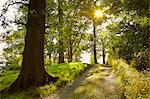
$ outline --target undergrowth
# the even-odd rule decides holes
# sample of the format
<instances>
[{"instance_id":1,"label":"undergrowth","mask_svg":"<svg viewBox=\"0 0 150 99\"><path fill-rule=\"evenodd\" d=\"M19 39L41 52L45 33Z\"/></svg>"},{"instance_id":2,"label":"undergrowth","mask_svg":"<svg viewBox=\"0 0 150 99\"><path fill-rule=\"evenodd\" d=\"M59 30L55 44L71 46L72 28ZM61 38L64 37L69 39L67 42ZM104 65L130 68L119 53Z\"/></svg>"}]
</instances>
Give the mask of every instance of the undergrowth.
<instances>
[{"instance_id":1,"label":"undergrowth","mask_svg":"<svg viewBox=\"0 0 150 99\"><path fill-rule=\"evenodd\" d=\"M59 77L58 81L49 85L45 85L37 88L31 89L21 92L17 92L13 94L9 95L0 95L0 99L26 99L39 98L52 93L58 91L59 89L60 88L70 82L74 80L80 75L82 74L82 72L86 70L88 66L89 65L84 64L80 62L73 62L75 63L71 62L73 63L56 64L50 65L45 66L47 72L51 75L55 77ZM3 88L9 87L12 82L16 79L19 73L19 70L9 70L4 71L4 72L0 74L0 90L5 89Z\"/></svg>"},{"instance_id":2,"label":"undergrowth","mask_svg":"<svg viewBox=\"0 0 150 99\"><path fill-rule=\"evenodd\" d=\"M119 91L120 97L122 99L150 99L150 73L145 71L144 73L140 72L139 72L132 66L127 64L124 60L119 59L117 60L113 60L113 59L108 61L108 64L112 66L113 70L114 70L117 77L119 87Z\"/></svg>"}]
</instances>

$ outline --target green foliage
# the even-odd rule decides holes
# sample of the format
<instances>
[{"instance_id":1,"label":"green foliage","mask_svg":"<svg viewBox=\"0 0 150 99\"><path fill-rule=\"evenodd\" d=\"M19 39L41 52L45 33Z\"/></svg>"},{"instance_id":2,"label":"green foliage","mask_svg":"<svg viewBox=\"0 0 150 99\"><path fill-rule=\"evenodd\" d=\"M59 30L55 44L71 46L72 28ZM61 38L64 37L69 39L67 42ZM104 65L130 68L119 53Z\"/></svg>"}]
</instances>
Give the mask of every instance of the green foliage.
<instances>
[{"instance_id":1,"label":"green foliage","mask_svg":"<svg viewBox=\"0 0 150 99\"><path fill-rule=\"evenodd\" d=\"M94 64L94 55L92 53L90 56L90 63L93 64Z\"/></svg>"},{"instance_id":2,"label":"green foliage","mask_svg":"<svg viewBox=\"0 0 150 99\"><path fill-rule=\"evenodd\" d=\"M113 56L118 56L118 58L122 58L129 62L134 58L136 58L138 63L140 67L136 68L140 70L144 69L148 69L149 68L148 63L149 65L149 58L148 58L150 54L149 53L149 48L148 50L149 45L148 40L149 36L148 34L149 30L147 30L148 26L146 25L145 25L146 27L141 26L140 23L133 23L133 21L125 22L126 21L122 21L118 23L116 23L116 25L111 27L111 39L109 43L110 45L109 54ZM144 54L139 54L142 53Z\"/></svg>"},{"instance_id":3,"label":"green foliage","mask_svg":"<svg viewBox=\"0 0 150 99\"><path fill-rule=\"evenodd\" d=\"M22 58L22 54L24 47L24 43L23 39L24 33L23 31L16 31L14 32L5 36L7 37L4 39L3 39L7 46L7 48L6 46L3 50L3 56L6 61L5 65L6 65L5 69L11 69L9 70L15 69L19 69L21 68Z\"/></svg>"},{"instance_id":4,"label":"green foliage","mask_svg":"<svg viewBox=\"0 0 150 99\"><path fill-rule=\"evenodd\" d=\"M108 13L114 14L113 15L111 18L113 23L108 25L107 28L108 31L110 31L109 40L110 38L109 47L109 54L113 57L121 58L125 59L129 63L135 58L137 62L137 64L136 68L139 70L145 70L149 68L149 58L148 58L150 54L149 53L149 36L150 38L149 31L149 24L148 15L149 9L148 0L140 1L142 0L103 0L103 2L102 2L105 6L109 6L109 8L110 8ZM145 53L145 55L140 55L140 53ZM109 5L107 4L111 3L111 5Z\"/></svg>"},{"instance_id":5,"label":"green foliage","mask_svg":"<svg viewBox=\"0 0 150 99\"><path fill-rule=\"evenodd\" d=\"M149 99L150 97L150 73L145 71L145 73L144 75L141 71L140 74L136 69L129 65L123 60L119 60L109 59L108 63L111 67L112 65L113 70L114 70L117 77L119 87L120 97L122 99L122 98L133 99Z\"/></svg>"}]
</instances>

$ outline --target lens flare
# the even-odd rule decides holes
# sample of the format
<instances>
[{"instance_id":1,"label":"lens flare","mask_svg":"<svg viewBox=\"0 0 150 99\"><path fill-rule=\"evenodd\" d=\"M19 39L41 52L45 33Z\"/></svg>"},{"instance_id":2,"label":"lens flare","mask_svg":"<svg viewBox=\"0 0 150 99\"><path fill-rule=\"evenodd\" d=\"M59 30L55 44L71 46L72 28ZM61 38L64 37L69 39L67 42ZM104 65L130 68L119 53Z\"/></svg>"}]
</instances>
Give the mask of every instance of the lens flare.
<instances>
[{"instance_id":1,"label":"lens flare","mask_svg":"<svg viewBox=\"0 0 150 99\"><path fill-rule=\"evenodd\" d=\"M95 12L95 16L98 17L102 17L103 16L103 12L99 10L96 10Z\"/></svg>"}]
</instances>

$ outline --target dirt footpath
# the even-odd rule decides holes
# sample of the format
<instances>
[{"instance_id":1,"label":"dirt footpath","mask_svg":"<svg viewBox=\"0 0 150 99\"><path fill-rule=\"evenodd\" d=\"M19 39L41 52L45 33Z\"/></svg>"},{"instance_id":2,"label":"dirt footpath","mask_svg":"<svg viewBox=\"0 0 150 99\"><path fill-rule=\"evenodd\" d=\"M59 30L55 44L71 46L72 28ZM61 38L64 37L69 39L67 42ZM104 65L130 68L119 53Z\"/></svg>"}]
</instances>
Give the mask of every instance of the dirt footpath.
<instances>
[{"instance_id":1,"label":"dirt footpath","mask_svg":"<svg viewBox=\"0 0 150 99\"><path fill-rule=\"evenodd\" d=\"M118 99L117 82L116 78L115 77L112 69L110 68L112 67L108 67L105 65L94 65L90 68L84 73L79 78L69 85L60 90L60 92L56 94L51 94L51 95L44 98L45 99Z\"/></svg>"}]
</instances>

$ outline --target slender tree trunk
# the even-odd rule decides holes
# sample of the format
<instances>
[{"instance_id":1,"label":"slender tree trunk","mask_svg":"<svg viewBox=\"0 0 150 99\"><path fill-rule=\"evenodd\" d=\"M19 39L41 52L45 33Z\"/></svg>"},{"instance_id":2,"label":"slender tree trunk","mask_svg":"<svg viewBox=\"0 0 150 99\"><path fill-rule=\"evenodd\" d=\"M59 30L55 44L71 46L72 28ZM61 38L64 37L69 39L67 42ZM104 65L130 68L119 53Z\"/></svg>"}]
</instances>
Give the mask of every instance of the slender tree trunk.
<instances>
[{"instance_id":1,"label":"slender tree trunk","mask_svg":"<svg viewBox=\"0 0 150 99\"><path fill-rule=\"evenodd\" d=\"M59 33L59 46L58 51L59 55L59 59L58 63L64 63L64 49L62 35L62 24L63 12L61 6L62 1L60 0L58 0L58 9L59 23L58 31Z\"/></svg>"},{"instance_id":2,"label":"slender tree trunk","mask_svg":"<svg viewBox=\"0 0 150 99\"><path fill-rule=\"evenodd\" d=\"M71 36L69 36L69 44L68 57L68 62L72 62L73 51L72 47Z\"/></svg>"},{"instance_id":3,"label":"slender tree trunk","mask_svg":"<svg viewBox=\"0 0 150 99\"><path fill-rule=\"evenodd\" d=\"M58 51L59 55L59 59L58 63L64 63L64 52L63 41L61 40L59 40L59 47Z\"/></svg>"},{"instance_id":4,"label":"slender tree trunk","mask_svg":"<svg viewBox=\"0 0 150 99\"><path fill-rule=\"evenodd\" d=\"M22 90L27 89L31 87L36 87L41 86L52 81L57 80L48 74L45 70L44 65L44 51L43 53L44 47L44 42L45 24L45 0L30 0L28 7L28 16L27 29L27 33L25 39L25 46L23 54L23 58L22 67L21 71L18 77L12 85L6 89L4 89L4 92L7 93L12 93L16 91L17 90Z\"/></svg>"},{"instance_id":5,"label":"slender tree trunk","mask_svg":"<svg viewBox=\"0 0 150 99\"><path fill-rule=\"evenodd\" d=\"M93 34L94 32L93 41L94 45L93 46L94 58L94 63L97 64L97 59L96 46L96 30L95 21L93 19Z\"/></svg>"},{"instance_id":6,"label":"slender tree trunk","mask_svg":"<svg viewBox=\"0 0 150 99\"><path fill-rule=\"evenodd\" d=\"M68 57L68 62L72 62L72 55L73 57L72 51L72 47L69 48Z\"/></svg>"},{"instance_id":7,"label":"slender tree trunk","mask_svg":"<svg viewBox=\"0 0 150 99\"><path fill-rule=\"evenodd\" d=\"M105 64L105 50L104 45L102 51L103 60L103 64Z\"/></svg>"},{"instance_id":8,"label":"slender tree trunk","mask_svg":"<svg viewBox=\"0 0 150 99\"><path fill-rule=\"evenodd\" d=\"M48 55L49 57L49 64L52 64L52 56L50 51Z\"/></svg>"}]
</instances>

